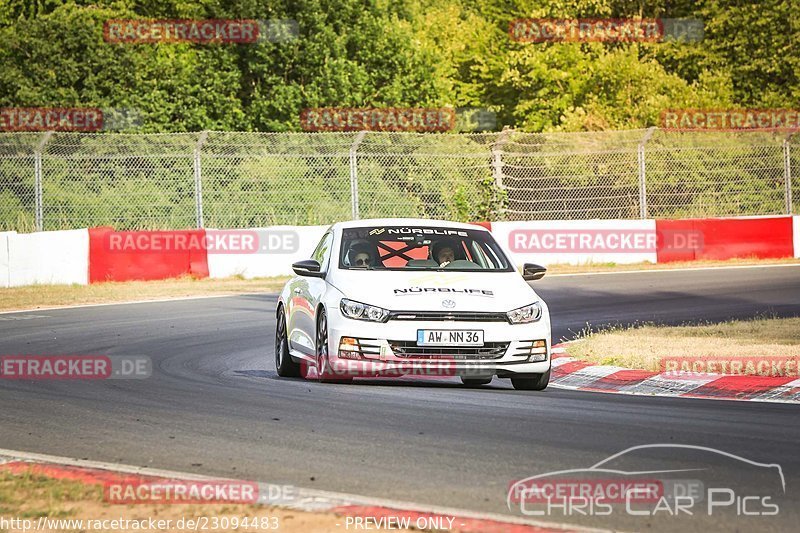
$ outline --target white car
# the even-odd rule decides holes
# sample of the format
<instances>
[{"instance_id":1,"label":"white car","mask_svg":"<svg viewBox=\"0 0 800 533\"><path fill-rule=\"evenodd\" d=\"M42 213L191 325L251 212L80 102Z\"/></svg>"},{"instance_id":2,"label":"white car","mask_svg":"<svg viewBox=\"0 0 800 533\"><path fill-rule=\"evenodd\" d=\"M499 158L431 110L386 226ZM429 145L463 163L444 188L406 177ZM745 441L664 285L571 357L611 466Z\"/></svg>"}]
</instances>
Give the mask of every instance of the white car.
<instances>
[{"instance_id":1,"label":"white car","mask_svg":"<svg viewBox=\"0 0 800 533\"><path fill-rule=\"evenodd\" d=\"M489 383L493 377L510 378L515 389L544 390L550 378L551 325L547 306L526 281L540 279L546 271L542 266L525 264L521 275L487 229L477 225L418 219L377 219L336 223L327 230L310 259L292 264L296 276L287 282L278 300L276 318L275 359L278 376L297 377L314 368L320 381L350 381L354 377L415 375L460 377L464 385L477 386Z\"/></svg>"}]
</instances>

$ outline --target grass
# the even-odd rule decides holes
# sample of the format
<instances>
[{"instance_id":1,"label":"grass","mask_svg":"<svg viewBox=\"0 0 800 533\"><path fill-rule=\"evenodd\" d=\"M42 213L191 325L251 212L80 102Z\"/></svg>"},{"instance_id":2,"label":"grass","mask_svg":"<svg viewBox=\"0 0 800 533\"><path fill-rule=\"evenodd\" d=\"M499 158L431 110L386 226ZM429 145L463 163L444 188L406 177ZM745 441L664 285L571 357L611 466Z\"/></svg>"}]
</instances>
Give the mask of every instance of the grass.
<instances>
[{"instance_id":1,"label":"grass","mask_svg":"<svg viewBox=\"0 0 800 533\"><path fill-rule=\"evenodd\" d=\"M102 488L98 486L91 486L72 481L60 481L42 476L29 474L14 475L3 471L0 475L0 515L22 518L37 518L42 515L58 518L70 516L73 503L102 497Z\"/></svg>"},{"instance_id":2,"label":"grass","mask_svg":"<svg viewBox=\"0 0 800 533\"><path fill-rule=\"evenodd\" d=\"M768 358L777 356L796 358L800 357L800 318L782 318L760 317L750 320L733 320L721 323L679 326L675 327L649 324L631 328L613 328L597 332L583 331L579 337L580 341L567 345L567 352L570 356L602 365L612 365L660 372L663 358L697 358L702 359L744 357Z\"/></svg>"},{"instance_id":3,"label":"grass","mask_svg":"<svg viewBox=\"0 0 800 533\"><path fill-rule=\"evenodd\" d=\"M248 280L235 277L223 279L198 279L187 277L174 279L151 281L112 282L87 285L36 285L21 287L0 289L0 310L29 309L87 304L173 298L191 296L235 294L265 292L279 292L288 277L264 278Z\"/></svg>"},{"instance_id":4,"label":"grass","mask_svg":"<svg viewBox=\"0 0 800 533\"><path fill-rule=\"evenodd\" d=\"M22 519L32 520L31 528L35 528L39 517L67 520L146 520L150 518L157 520L171 520L171 527L160 531L177 531L178 520L210 517L248 518L251 522L254 517L277 517L279 531L297 532L314 531L335 531L337 523L344 523L343 519L331 513L314 513L261 505L243 504L140 504L131 505L109 504L104 501L102 484L85 484L79 481L56 479L26 472L14 474L0 470L0 516L7 520ZM65 524L57 531L89 531L86 523L79 529L73 521L72 529ZM266 531L266 528L246 528L240 525L238 531ZM92 526L92 531L115 531L112 529L97 529ZM211 531L235 531L232 529L207 529Z\"/></svg>"},{"instance_id":5,"label":"grass","mask_svg":"<svg viewBox=\"0 0 800 533\"><path fill-rule=\"evenodd\" d=\"M223 279L198 279L188 277L154 281L111 282L89 285L38 285L10 288L0 288L0 311L6 311L87 304L175 298L179 297L267 292L278 292L289 277L245 279L240 276ZM772 260L736 259L727 261L711 261L681 262L662 264L643 263L631 264L601 263L588 263L580 265L553 264L548 266L548 274L567 274L685 268L781 264L800 264L799 259L778 259Z\"/></svg>"}]
</instances>

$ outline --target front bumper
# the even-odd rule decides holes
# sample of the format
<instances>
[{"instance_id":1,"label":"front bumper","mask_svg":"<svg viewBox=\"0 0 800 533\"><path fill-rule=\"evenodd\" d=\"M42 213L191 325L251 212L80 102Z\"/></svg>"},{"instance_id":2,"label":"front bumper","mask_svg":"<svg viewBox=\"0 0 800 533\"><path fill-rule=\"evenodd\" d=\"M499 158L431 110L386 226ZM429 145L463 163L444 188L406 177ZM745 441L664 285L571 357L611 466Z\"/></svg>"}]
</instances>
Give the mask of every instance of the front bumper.
<instances>
[{"instance_id":1,"label":"front bumper","mask_svg":"<svg viewBox=\"0 0 800 533\"><path fill-rule=\"evenodd\" d=\"M534 323L513 325L506 322L422 321L389 321L384 324L350 319L343 316L338 311L329 315L329 357L332 371L337 375L371 377L403 376L438 377L458 376L467 377L510 376L545 373L551 368L551 338L549 320L546 316ZM464 330L484 330L484 346L479 348L453 347L417 348L417 333L419 329ZM358 348L341 350L343 338L354 339ZM544 347L540 347L535 347L534 341L544 341ZM347 341L343 346L352 346L353 342Z\"/></svg>"}]
</instances>

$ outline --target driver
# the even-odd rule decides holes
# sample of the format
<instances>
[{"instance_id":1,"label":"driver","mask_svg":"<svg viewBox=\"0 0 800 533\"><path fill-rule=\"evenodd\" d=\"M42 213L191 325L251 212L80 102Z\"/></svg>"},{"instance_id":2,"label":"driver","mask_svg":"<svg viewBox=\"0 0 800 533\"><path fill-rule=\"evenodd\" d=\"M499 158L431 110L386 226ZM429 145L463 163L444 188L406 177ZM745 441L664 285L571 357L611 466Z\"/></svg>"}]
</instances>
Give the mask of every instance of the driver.
<instances>
[{"instance_id":1,"label":"driver","mask_svg":"<svg viewBox=\"0 0 800 533\"><path fill-rule=\"evenodd\" d=\"M376 256L371 249L372 248L368 242L364 241L354 241L350 246L347 256L347 261L350 266L365 267L373 266L374 263L373 258Z\"/></svg>"},{"instance_id":2,"label":"driver","mask_svg":"<svg viewBox=\"0 0 800 533\"><path fill-rule=\"evenodd\" d=\"M431 251L432 259L438 263L440 267L444 267L455 260L455 249L456 247L454 242L450 240L443 240L433 244Z\"/></svg>"}]
</instances>

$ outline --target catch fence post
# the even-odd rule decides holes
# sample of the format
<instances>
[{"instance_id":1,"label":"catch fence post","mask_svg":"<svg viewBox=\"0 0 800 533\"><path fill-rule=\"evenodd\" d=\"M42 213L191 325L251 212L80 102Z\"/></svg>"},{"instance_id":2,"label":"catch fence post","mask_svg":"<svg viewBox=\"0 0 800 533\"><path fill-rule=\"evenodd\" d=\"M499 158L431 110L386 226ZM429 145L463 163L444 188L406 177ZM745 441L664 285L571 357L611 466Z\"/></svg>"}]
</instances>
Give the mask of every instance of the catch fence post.
<instances>
[{"instance_id":1,"label":"catch fence post","mask_svg":"<svg viewBox=\"0 0 800 533\"><path fill-rule=\"evenodd\" d=\"M367 132L362 130L356 136L349 150L349 161L350 179L352 220L359 220L359 197L358 186L357 163L357 151Z\"/></svg>"},{"instance_id":2,"label":"catch fence post","mask_svg":"<svg viewBox=\"0 0 800 533\"><path fill-rule=\"evenodd\" d=\"M785 210L786 214L791 215L793 214L792 179L791 156L791 139L797 132L793 132L786 137L783 142L784 172L785 196Z\"/></svg>"},{"instance_id":3,"label":"catch fence post","mask_svg":"<svg viewBox=\"0 0 800 533\"><path fill-rule=\"evenodd\" d=\"M504 189L503 178L503 163L502 159L503 147L508 141L509 136L513 133L513 129L508 126L505 126L499 135L496 141L491 145L492 163L492 173L496 186L500 189Z\"/></svg>"},{"instance_id":4,"label":"catch fence post","mask_svg":"<svg viewBox=\"0 0 800 533\"><path fill-rule=\"evenodd\" d=\"M202 177L201 158L201 150L208 137L208 131L202 131L199 137L194 150L194 160L193 164L195 188L196 228L204 228L203 202Z\"/></svg>"},{"instance_id":5,"label":"catch fence post","mask_svg":"<svg viewBox=\"0 0 800 533\"><path fill-rule=\"evenodd\" d=\"M648 129L638 145L637 153L638 163L639 192L640 212L640 219L646 219L648 215L647 200L646 174L645 153L645 146L654 133L659 128L653 127Z\"/></svg>"},{"instance_id":6,"label":"catch fence post","mask_svg":"<svg viewBox=\"0 0 800 533\"><path fill-rule=\"evenodd\" d=\"M34 191L35 203L34 209L35 231L43 231L43 196L42 157L44 150L54 131L47 131L37 146L34 155L35 189Z\"/></svg>"}]
</instances>

